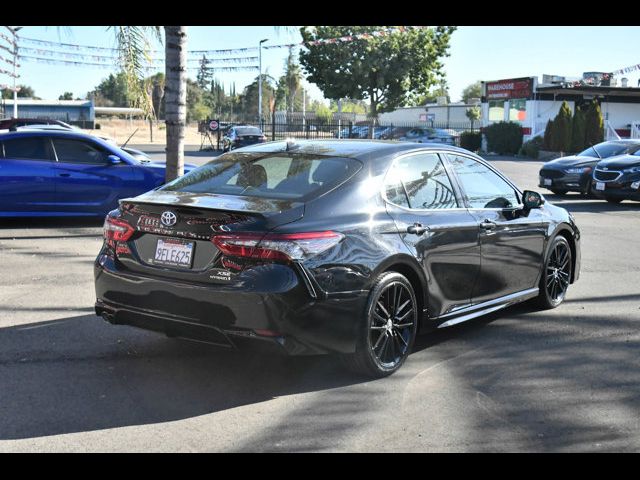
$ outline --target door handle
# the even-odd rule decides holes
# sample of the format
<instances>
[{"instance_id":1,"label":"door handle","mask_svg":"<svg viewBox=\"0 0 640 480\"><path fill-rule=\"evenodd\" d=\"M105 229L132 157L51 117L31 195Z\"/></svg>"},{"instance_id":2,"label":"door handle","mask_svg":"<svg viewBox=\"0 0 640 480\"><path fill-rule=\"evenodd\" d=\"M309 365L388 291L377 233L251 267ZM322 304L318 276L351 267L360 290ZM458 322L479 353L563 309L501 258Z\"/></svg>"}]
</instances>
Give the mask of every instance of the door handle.
<instances>
[{"instance_id":1,"label":"door handle","mask_svg":"<svg viewBox=\"0 0 640 480\"><path fill-rule=\"evenodd\" d=\"M494 229L497 225L496 223L491 221L487 219L484 219L480 224L480 228L484 229L485 230L490 230Z\"/></svg>"},{"instance_id":2,"label":"door handle","mask_svg":"<svg viewBox=\"0 0 640 480\"><path fill-rule=\"evenodd\" d=\"M59 176L62 177L69 177L72 175L68 173L60 173Z\"/></svg>"},{"instance_id":3,"label":"door handle","mask_svg":"<svg viewBox=\"0 0 640 480\"><path fill-rule=\"evenodd\" d=\"M407 227L407 233L419 235L423 234L429 230L429 226L424 226L420 223L414 223L414 224Z\"/></svg>"}]
</instances>

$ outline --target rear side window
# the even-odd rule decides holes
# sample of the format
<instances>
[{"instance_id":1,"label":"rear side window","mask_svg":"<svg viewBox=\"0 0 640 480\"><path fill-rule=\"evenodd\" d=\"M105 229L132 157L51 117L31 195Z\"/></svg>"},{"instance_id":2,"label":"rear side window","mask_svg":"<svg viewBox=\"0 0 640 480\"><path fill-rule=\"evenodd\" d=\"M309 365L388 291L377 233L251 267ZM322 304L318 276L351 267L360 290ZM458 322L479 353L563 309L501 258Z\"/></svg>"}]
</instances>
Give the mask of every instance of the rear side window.
<instances>
[{"instance_id":1,"label":"rear side window","mask_svg":"<svg viewBox=\"0 0 640 480\"><path fill-rule=\"evenodd\" d=\"M107 163L107 153L101 149L86 142L80 140L62 139L54 139L53 142L59 162L86 164L103 164Z\"/></svg>"},{"instance_id":2,"label":"rear side window","mask_svg":"<svg viewBox=\"0 0 640 480\"><path fill-rule=\"evenodd\" d=\"M3 140L5 155L6 158L11 159L32 160L49 161L50 159L45 139L41 137L29 137L27 138L16 138Z\"/></svg>"},{"instance_id":3,"label":"rear side window","mask_svg":"<svg viewBox=\"0 0 640 480\"><path fill-rule=\"evenodd\" d=\"M390 169L385 181L387 199L394 204L414 209L446 209L459 207L450 180L438 155L430 153L428 154L419 154L402 157L396 160Z\"/></svg>"},{"instance_id":4,"label":"rear side window","mask_svg":"<svg viewBox=\"0 0 640 480\"><path fill-rule=\"evenodd\" d=\"M225 155L224 159L216 159L190 172L186 175L164 186L160 190L178 191L182 192L238 195L276 199L306 200L320 195L345 181L361 168L361 163L351 158L325 157L315 155L288 153L261 154L255 153L238 153Z\"/></svg>"},{"instance_id":5,"label":"rear side window","mask_svg":"<svg viewBox=\"0 0 640 480\"><path fill-rule=\"evenodd\" d=\"M239 135L262 135L262 134L261 130L256 127L238 127L235 132Z\"/></svg>"}]
</instances>

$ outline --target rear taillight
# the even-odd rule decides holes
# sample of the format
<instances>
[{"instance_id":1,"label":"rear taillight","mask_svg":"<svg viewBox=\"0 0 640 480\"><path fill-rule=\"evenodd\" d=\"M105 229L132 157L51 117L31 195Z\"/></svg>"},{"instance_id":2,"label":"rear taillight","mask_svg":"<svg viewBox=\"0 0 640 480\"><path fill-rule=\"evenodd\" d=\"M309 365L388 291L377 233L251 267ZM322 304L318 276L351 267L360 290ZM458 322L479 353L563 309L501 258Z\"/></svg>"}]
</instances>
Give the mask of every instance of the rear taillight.
<instances>
[{"instance_id":1,"label":"rear taillight","mask_svg":"<svg viewBox=\"0 0 640 480\"><path fill-rule=\"evenodd\" d=\"M103 225L104 231L104 236L105 240L122 241L128 241L135 231L133 227L126 222L110 216L107 216Z\"/></svg>"},{"instance_id":2,"label":"rear taillight","mask_svg":"<svg viewBox=\"0 0 640 480\"><path fill-rule=\"evenodd\" d=\"M336 245L345 237L341 233L330 231L312 232L277 234L261 234L252 232L232 234L223 234L212 237L212 241L224 255L259 259L288 261L293 260L303 260L320 253Z\"/></svg>"}]
</instances>

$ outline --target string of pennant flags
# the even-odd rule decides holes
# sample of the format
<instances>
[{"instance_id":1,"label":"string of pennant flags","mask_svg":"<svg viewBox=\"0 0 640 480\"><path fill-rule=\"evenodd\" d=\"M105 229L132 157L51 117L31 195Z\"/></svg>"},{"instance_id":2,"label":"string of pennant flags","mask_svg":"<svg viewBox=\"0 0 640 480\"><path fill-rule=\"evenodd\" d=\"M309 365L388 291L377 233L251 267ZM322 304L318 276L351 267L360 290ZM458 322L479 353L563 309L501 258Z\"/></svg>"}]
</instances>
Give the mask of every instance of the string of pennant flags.
<instances>
[{"instance_id":1,"label":"string of pennant flags","mask_svg":"<svg viewBox=\"0 0 640 480\"><path fill-rule=\"evenodd\" d=\"M39 63L55 65L62 65L86 67L98 67L110 69L113 69L113 64L84 61L65 60L49 58L38 57L27 55L20 55L17 57L21 60ZM237 71L242 70L247 71L258 70L259 66L255 65L250 66L237 66L229 67L219 66L209 67L209 70L214 71ZM147 71L152 71L159 70L161 66L148 65L142 68ZM194 66L192 67L187 67L188 70L198 70L200 66ZM10 73L3 70L0 73Z\"/></svg>"}]
</instances>

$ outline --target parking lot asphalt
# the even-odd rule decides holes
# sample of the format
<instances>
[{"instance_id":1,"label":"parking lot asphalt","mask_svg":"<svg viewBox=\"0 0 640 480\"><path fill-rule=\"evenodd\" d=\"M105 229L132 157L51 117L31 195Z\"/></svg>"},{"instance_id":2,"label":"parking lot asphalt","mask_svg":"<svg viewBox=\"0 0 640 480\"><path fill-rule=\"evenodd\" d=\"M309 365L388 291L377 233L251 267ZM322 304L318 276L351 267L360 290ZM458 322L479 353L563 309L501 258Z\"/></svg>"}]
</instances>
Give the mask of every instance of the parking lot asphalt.
<instances>
[{"instance_id":1,"label":"parking lot asphalt","mask_svg":"<svg viewBox=\"0 0 640 480\"><path fill-rule=\"evenodd\" d=\"M385 379L369 381L343 371L339 363L330 357L284 358L215 350L207 345L168 338L126 326L112 326L94 315L93 262L101 244L101 220L0 220L0 451L215 451L419 451L640 451L640 245L640 203L626 202L616 205L571 194L562 198L544 194L547 199L572 211L582 232L582 275L569 290L566 302L556 310L537 312L527 303L419 338L414 352L399 372ZM493 158L492 162L523 188L536 189L540 162ZM186 155L202 163L206 155Z\"/></svg>"}]
</instances>

